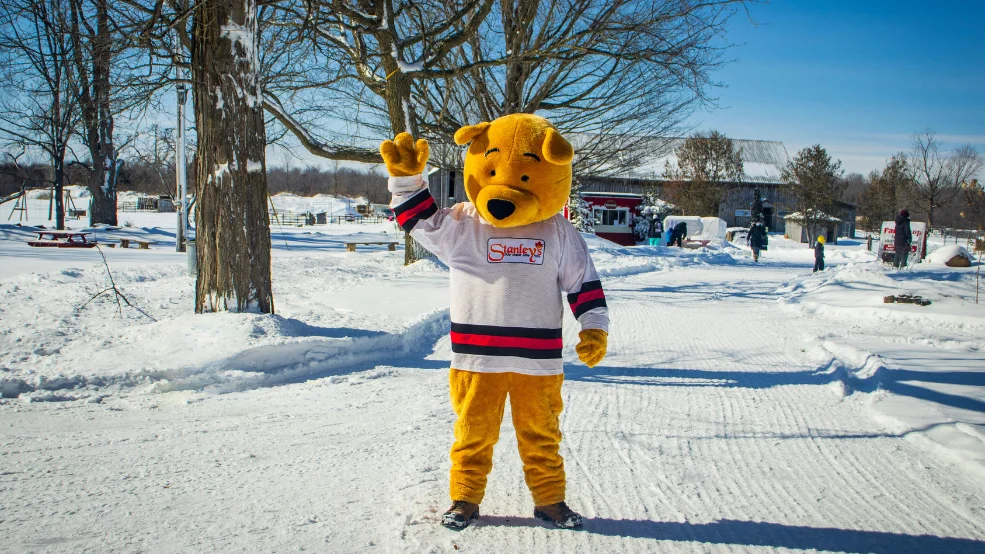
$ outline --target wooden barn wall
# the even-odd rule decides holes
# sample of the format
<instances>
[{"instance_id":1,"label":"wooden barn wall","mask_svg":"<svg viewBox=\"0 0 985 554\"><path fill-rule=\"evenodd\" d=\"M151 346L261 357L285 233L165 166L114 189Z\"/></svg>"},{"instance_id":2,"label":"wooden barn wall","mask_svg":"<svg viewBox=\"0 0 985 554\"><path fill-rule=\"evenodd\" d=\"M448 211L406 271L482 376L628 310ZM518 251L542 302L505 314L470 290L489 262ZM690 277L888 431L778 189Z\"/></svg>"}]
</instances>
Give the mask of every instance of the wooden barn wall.
<instances>
[{"instance_id":1,"label":"wooden barn wall","mask_svg":"<svg viewBox=\"0 0 985 554\"><path fill-rule=\"evenodd\" d=\"M719 216L730 226L749 226L749 218L736 218L735 209L751 209L754 190L759 187L762 196L774 206L773 222L766 222L772 232L784 232L784 222L781 216L794 211L793 202L783 191L783 185L775 183L735 183L731 185L731 190L727 193L720 209ZM657 196L666 200L663 194L663 182L640 179L624 179L589 177L580 177L579 181L582 187L582 192L599 192L645 194L650 186L654 187Z\"/></svg>"}]
</instances>

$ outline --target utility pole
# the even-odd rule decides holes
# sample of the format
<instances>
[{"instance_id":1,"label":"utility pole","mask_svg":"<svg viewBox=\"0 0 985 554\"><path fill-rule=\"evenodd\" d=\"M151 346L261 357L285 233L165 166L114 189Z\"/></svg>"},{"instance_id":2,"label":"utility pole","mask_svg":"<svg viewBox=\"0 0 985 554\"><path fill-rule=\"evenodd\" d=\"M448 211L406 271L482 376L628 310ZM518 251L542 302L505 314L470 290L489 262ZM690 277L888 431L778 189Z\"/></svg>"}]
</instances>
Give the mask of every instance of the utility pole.
<instances>
[{"instance_id":1,"label":"utility pole","mask_svg":"<svg viewBox=\"0 0 985 554\"><path fill-rule=\"evenodd\" d=\"M186 64L179 62L176 66L177 114L176 163L176 187L180 196L180 207L178 211L178 222L176 236L176 251L181 252L186 252L185 240L187 235L188 210L186 165L185 154L185 107L188 92L187 81Z\"/></svg>"}]
</instances>

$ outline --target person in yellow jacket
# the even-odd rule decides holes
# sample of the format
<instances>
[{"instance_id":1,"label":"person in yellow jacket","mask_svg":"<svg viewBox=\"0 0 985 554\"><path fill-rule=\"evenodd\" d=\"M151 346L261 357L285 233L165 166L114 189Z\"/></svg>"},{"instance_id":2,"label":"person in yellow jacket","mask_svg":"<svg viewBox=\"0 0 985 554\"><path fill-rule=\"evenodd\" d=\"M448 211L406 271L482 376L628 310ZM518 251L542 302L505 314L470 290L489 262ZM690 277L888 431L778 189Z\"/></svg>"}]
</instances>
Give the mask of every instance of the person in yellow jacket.
<instances>
[{"instance_id":1,"label":"person in yellow jacket","mask_svg":"<svg viewBox=\"0 0 985 554\"><path fill-rule=\"evenodd\" d=\"M824 245L826 241L825 236L817 236L814 248L815 258L815 263L813 272L822 271L824 270Z\"/></svg>"},{"instance_id":2,"label":"person in yellow jacket","mask_svg":"<svg viewBox=\"0 0 985 554\"><path fill-rule=\"evenodd\" d=\"M582 526L582 517L565 505L565 469L559 453L562 373L562 290L581 329L576 350L581 360L591 367L599 363L607 351L608 313L604 292L584 239L560 213L570 195L572 147L545 118L529 114L516 114L460 129L455 136L457 144L469 144L464 163L464 185L469 202L438 210L422 176L429 153L427 142L403 133L381 144L381 152L390 176L388 183L397 222L421 244L449 266L451 285L451 344L450 397L457 418L451 455L450 490L452 505L441 520L446 527L462 530L478 517L508 396L526 480L534 501L534 515L564 529Z\"/></svg>"}]
</instances>

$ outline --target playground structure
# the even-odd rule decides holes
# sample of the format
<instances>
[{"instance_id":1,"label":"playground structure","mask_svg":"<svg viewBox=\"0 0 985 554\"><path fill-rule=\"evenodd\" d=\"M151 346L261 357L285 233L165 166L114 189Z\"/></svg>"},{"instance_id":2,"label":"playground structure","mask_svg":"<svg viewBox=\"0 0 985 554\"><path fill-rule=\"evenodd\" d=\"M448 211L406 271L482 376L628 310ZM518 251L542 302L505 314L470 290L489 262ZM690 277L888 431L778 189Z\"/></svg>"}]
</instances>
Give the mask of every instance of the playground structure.
<instances>
[{"instance_id":1,"label":"playground structure","mask_svg":"<svg viewBox=\"0 0 985 554\"><path fill-rule=\"evenodd\" d=\"M22 222L28 219L29 215L28 211L29 197L28 193L33 190L50 191L49 199L49 209L48 220L53 219L55 190L54 187L39 187L29 188L23 185L19 191L0 199L0 205L10 202L14 202L13 208L8 216L7 221L11 220L16 211L18 214L18 222ZM84 217L88 212L84 209L79 209L75 202L70 190L66 188L63 191L63 203L66 217L72 217L78 219Z\"/></svg>"}]
</instances>

